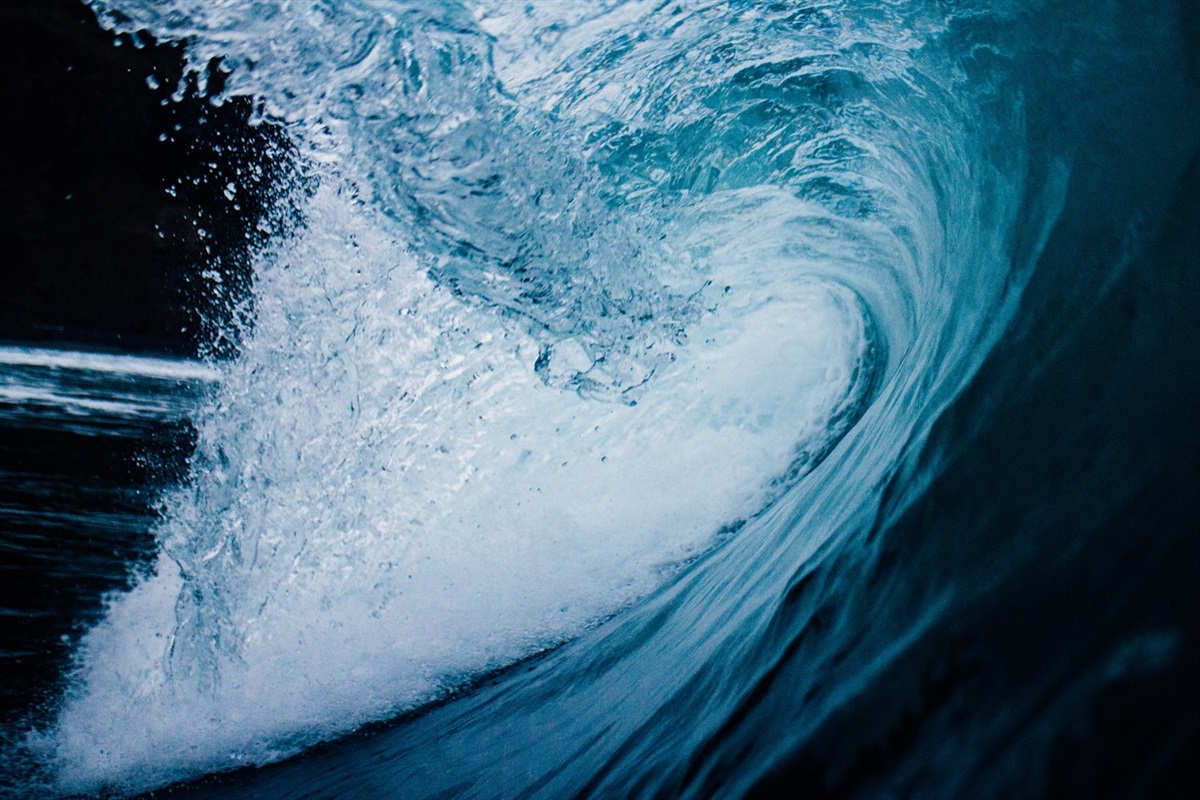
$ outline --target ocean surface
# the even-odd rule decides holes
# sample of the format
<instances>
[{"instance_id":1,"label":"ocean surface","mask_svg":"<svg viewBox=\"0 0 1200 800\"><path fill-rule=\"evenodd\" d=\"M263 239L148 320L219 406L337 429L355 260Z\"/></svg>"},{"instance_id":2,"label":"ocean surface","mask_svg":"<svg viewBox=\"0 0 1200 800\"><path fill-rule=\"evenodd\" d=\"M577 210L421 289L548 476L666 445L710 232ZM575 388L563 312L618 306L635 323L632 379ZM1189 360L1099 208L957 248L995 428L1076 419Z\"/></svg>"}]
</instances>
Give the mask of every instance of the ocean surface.
<instances>
[{"instance_id":1,"label":"ocean surface","mask_svg":"<svg viewBox=\"0 0 1200 800\"><path fill-rule=\"evenodd\" d=\"M326 798L805 797L849 798L1192 797L1200 783L1200 10L1190 0L965 0L406 2L402 0L59 0L4 23L18 51L90 77L76 99L41 87L5 111L24 121L95 103L108 139L72 122L84 150L9 155L5 188L5 320L0 320L0 746L0 792L16 797ZM125 177L141 175L151 199L137 206ZM76 218L74 233L28 234ZM56 187L90 169L86 191ZM146 113L114 112L145 93ZM114 230L148 245L109 246Z\"/></svg>"}]
</instances>

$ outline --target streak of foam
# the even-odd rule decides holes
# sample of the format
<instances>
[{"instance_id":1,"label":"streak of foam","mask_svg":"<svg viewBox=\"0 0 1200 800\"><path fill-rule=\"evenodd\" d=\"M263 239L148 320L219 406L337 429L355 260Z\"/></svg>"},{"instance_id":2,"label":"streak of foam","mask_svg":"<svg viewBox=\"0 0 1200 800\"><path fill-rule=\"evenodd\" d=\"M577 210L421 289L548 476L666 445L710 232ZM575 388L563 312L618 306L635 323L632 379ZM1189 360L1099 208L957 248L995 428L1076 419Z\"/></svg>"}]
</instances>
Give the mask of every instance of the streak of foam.
<instances>
[{"instance_id":1,"label":"streak of foam","mask_svg":"<svg viewBox=\"0 0 1200 800\"><path fill-rule=\"evenodd\" d=\"M217 369L201 362L140 356L0 345L0 418L24 422L55 420L58 424L69 425L73 419L92 418L97 415L118 420L134 421L187 416L197 405L196 397L218 380Z\"/></svg>"}]
</instances>

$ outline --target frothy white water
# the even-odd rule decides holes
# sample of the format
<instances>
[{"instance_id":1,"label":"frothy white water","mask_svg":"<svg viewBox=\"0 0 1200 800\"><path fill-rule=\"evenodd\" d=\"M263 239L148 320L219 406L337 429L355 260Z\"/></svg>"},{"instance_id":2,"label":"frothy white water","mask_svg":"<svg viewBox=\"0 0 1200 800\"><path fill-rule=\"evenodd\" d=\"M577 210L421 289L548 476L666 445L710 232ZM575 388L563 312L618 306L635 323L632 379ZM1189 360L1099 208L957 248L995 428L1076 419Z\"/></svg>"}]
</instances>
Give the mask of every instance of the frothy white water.
<instances>
[{"instance_id":1,"label":"frothy white water","mask_svg":"<svg viewBox=\"0 0 1200 800\"><path fill-rule=\"evenodd\" d=\"M891 288L898 273L913 270L926 235L906 160L869 148L851 111L827 109L825 65L810 70L814 87L763 131L754 81L732 63L689 67L687 38L649 44L625 61L588 49L629 19L563 21L580 27L558 51L517 58L526 24L482 14L493 35L505 37L504 78L516 94L496 90L485 37L461 19L430 21L400 3L363 21L365 55L341 64L321 54L345 48L346 27L283 3L275 16L183 2L135 9L134 21L193 36L195 53L244 46L255 70L248 84L290 115L319 188L306 200L304 226L261 256L256 267L254 328L201 417L191 480L168 499L157 569L130 592L112 599L106 619L81 642L73 685L44 744L63 790L141 790L211 770L267 761L442 696L478 675L559 643L645 596L796 483L850 428L868 398L881 349L872 319L883 319L889 344L904 343L907 309ZM656 56L672 66L671 81L627 105L589 83L592 73L651 74ZM640 155L670 132L678 177ZM694 128L715 107L724 128L705 139ZM753 14L738 36L761 48ZM816 58L808 40L796 39L796 59ZM818 19L834 38L843 29L828 15ZM844 69L826 52L829 73L840 80ZM621 115L645 129L612 127ZM699 18L698 31L726 30ZM769 78L779 64L756 62Z\"/></svg>"},{"instance_id":2,"label":"frothy white water","mask_svg":"<svg viewBox=\"0 0 1200 800\"><path fill-rule=\"evenodd\" d=\"M706 309L634 404L614 403L546 385L535 368L543 351L525 327L487 308L464 304L436 284L348 192L338 192L329 180L309 204L307 228L260 273L256 329L241 360L225 369L217 399L201 420L201 446L191 484L170 502L174 511L160 533L165 548L155 575L112 603L106 619L84 641L77 684L58 721L55 744L61 787L76 791L108 785L137 790L190 774L273 757L434 698L468 677L560 642L659 585L675 565L706 549L718 534L760 510L844 432L847 410L862 398L870 368L868 323L854 293L839 284L813 279L772 240L728 242L708 252L690 287ZM581 372L593 366L583 346L561 342L544 369ZM686 253L699 233L679 223L673 245ZM725 197L716 204L765 200Z\"/></svg>"}]
</instances>

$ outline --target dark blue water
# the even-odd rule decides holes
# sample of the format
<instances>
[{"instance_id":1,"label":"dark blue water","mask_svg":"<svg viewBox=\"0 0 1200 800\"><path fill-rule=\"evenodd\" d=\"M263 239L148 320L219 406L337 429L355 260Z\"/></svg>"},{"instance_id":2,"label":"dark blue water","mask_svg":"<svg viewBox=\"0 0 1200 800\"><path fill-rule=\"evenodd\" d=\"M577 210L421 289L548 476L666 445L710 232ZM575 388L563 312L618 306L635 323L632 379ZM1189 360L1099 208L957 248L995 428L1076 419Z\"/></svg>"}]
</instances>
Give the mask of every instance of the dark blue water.
<instances>
[{"instance_id":1,"label":"dark blue water","mask_svg":"<svg viewBox=\"0 0 1200 800\"><path fill-rule=\"evenodd\" d=\"M1200 79L1196 12L1188 4L920 3L288 4L236 7L132 2L96 5L107 27L186 41L185 55L199 70L221 57L229 76L216 102L243 95L293 143L292 186L243 257L253 284L225 294L228 249L197 257L193 281L210 288L196 361L103 356L15 342L0 351L6 572L71 599L12 590L6 603L6 770L19 793L132 795L174 784L171 797L785 796L854 797L1190 796L1200 783L1195 757L1200 730L1200 315ZM250 190L232 177L192 213L196 233Z\"/></svg>"}]
</instances>

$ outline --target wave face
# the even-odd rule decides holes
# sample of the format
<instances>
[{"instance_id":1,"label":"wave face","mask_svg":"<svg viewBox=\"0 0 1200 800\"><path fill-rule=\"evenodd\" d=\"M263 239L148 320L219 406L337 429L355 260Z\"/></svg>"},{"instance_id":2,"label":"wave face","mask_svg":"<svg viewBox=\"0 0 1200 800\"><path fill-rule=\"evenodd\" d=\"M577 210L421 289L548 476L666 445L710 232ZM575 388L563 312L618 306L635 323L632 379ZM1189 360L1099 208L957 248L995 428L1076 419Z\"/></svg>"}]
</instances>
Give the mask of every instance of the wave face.
<instances>
[{"instance_id":1,"label":"wave face","mask_svg":"<svg viewBox=\"0 0 1200 800\"><path fill-rule=\"evenodd\" d=\"M95 2L108 26L186 40L193 64L223 58L230 92L255 96L264 114L286 120L306 165L301 226L266 247L255 265L253 326L199 418L190 480L166 498L157 566L82 640L72 686L51 729L34 738L61 792L134 792L239 766L264 764L448 697L525 658L553 652L388 732L373 766L342 748L278 779L273 796L368 787L378 795L741 795L789 776L866 795L889 787L1006 792L1016 762L1043 780L1029 709L1058 701L1057 724L1110 683L1184 663L1195 642L1167 623L1133 631L1113 623L1009 693L988 726L959 708L929 708L930 682L959 680L959 657L995 664L989 631L1034 613L1022 577L1087 561L1110 513L1159 479L1187 439L1131 462L1101 453L1077 469L1061 466L1108 419L1144 418L1145 402L1102 390L1104 370L1075 345L1154 252L1197 137L1197 92L1176 10L1163 2L1064 9L1038 2L664 3L161 2ZM853 754L894 741L907 709L924 726L887 776L871 776ZM1076 425L1029 422L1049 391L1073 399L1095 392L1100 409ZM1048 377L1074 352L1079 384ZM1115 434L1138 442L1157 433L1141 421ZM1141 354L1135 313L1123 352Z\"/></svg>"}]
</instances>

